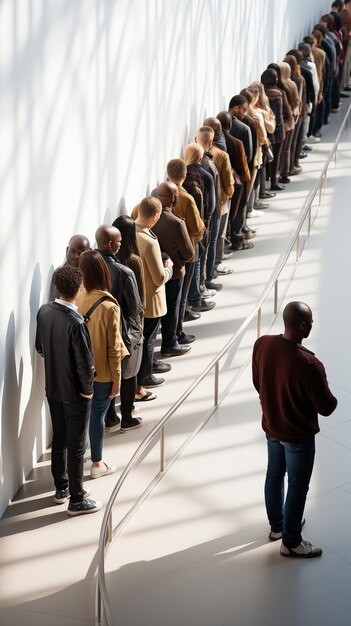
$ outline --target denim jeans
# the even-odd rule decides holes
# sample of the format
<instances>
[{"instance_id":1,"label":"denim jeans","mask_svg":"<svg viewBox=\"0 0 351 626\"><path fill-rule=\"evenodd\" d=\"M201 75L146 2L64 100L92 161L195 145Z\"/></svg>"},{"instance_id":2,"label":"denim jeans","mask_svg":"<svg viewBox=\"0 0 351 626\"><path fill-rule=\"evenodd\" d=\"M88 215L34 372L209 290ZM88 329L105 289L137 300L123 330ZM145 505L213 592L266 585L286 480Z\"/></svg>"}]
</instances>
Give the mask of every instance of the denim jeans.
<instances>
[{"instance_id":1,"label":"denim jeans","mask_svg":"<svg viewBox=\"0 0 351 626\"><path fill-rule=\"evenodd\" d=\"M154 358L154 347L160 321L160 317L152 318L148 318L144 317L144 327L143 331L144 337L143 350L141 363L137 378L138 385L142 385L152 374L152 370Z\"/></svg>"},{"instance_id":2,"label":"denim jeans","mask_svg":"<svg viewBox=\"0 0 351 626\"><path fill-rule=\"evenodd\" d=\"M105 418L106 413L110 404L110 400L109 396L111 392L112 382L94 382L94 393L92 401L89 430L89 434L91 451L91 458L92 462L98 462L102 460L102 451L104 434Z\"/></svg>"},{"instance_id":3,"label":"denim jeans","mask_svg":"<svg viewBox=\"0 0 351 626\"><path fill-rule=\"evenodd\" d=\"M58 401L52 399L48 399L53 429L52 453L51 451L52 462L51 469L56 489L63 490L69 487L72 502L77 503L82 501L84 496L83 479L85 440L86 430L92 403L91 399L79 397L76 403Z\"/></svg>"},{"instance_id":4,"label":"denim jeans","mask_svg":"<svg viewBox=\"0 0 351 626\"><path fill-rule=\"evenodd\" d=\"M206 267L206 280L210 281L214 278L214 274L216 254L217 243L221 221L221 216L217 214L217 210L216 209L212 216L211 220L210 237L207 254Z\"/></svg>"},{"instance_id":5,"label":"denim jeans","mask_svg":"<svg viewBox=\"0 0 351 626\"><path fill-rule=\"evenodd\" d=\"M272 531L277 532L283 531L283 544L289 548L295 548L301 541L301 524L315 456L315 442L314 437L295 443L290 443L274 439L267 436L268 462L265 485L265 502L268 517ZM284 479L286 471L288 476L288 488L284 505Z\"/></svg>"}]
</instances>

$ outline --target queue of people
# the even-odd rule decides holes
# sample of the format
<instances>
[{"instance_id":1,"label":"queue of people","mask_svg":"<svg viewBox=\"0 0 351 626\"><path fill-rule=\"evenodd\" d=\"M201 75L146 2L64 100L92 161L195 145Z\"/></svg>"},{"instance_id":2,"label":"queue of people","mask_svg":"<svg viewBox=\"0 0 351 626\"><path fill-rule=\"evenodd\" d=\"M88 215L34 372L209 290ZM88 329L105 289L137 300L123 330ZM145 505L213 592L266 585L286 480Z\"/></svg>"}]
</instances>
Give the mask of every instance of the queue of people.
<instances>
[{"instance_id":1,"label":"queue of people","mask_svg":"<svg viewBox=\"0 0 351 626\"><path fill-rule=\"evenodd\" d=\"M249 219L261 217L276 193L280 193L302 169L300 162L321 138L323 125L328 123L330 114L340 109L341 88L350 90L350 47L351 3L335 1L330 14L322 16L321 20L296 48L289 51L281 63L271 63L259 78L231 98L227 110L206 118L184 151L183 158L174 158L167 163L165 180L137 204L130 216L119 216L111 225L101 224L95 232L96 249L92 251L88 237L81 235L71 237L66 252L66 263L54 272L52 300L40 308L37 320L36 348L44 358L47 396L53 425L52 472L56 490L53 500L59 505L69 500L68 515L92 513L102 508L83 487L83 466L88 423L91 454L90 478L97 479L116 471L116 466L103 460L104 431L126 433L143 425L142 418L135 416L137 403L157 400L155 389L166 382L162 375L171 370L171 364L162 360L187 356L197 336L186 332L185 325L216 307L215 296L224 287L217 279L233 272L225 263L234 253L252 248L256 232ZM155 343L159 329L161 333L161 359L155 357ZM121 418L117 415L115 401L119 394Z\"/></svg>"}]
</instances>

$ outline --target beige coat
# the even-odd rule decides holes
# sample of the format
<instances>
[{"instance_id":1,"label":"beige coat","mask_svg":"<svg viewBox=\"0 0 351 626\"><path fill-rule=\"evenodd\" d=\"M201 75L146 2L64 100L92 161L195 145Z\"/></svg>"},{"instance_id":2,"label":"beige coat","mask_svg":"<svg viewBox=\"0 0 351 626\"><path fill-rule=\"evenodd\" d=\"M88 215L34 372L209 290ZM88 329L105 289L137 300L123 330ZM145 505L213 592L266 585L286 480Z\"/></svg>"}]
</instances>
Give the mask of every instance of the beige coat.
<instances>
[{"instance_id":1,"label":"beige coat","mask_svg":"<svg viewBox=\"0 0 351 626\"><path fill-rule=\"evenodd\" d=\"M195 202L194 198L180 185L177 185L179 196L176 204L172 212L178 217L184 220L190 237L195 248L195 242L201 240L205 229L205 226Z\"/></svg>"},{"instance_id":2,"label":"beige coat","mask_svg":"<svg viewBox=\"0 0 351 626\"><path fill-rule=\"evenodd\" d=\"M146 299L145 318L156 318L165 315L167 311L165 292L165 283L171 278L173 271L171 267L164 267L162 260L160 247L157 238L148 228L140 226L136 223L136 233L139 253L143 263L145 283L145 295Z\"/></svg>"},{"instance_id":3,"label":"beige coat","mask_svg":"<svg viewBox=\"0 0 351 626\"><path fill-rule=\"evenodd\" d=\"M112 382L119 385L121 378L121 361L125 356L129 354L123 342L121 334L121 327L120 308L116 300L108 292L97 290L93 290L88 293L84 288L78 293L77 304L79 311L82 315L86 314L94 303L102 296L107 295L108 299L98 305L92 314L87 324L93 348L93 358L96 375L95 382Z\"/></svg>"},{"instance_id":4,"label":"beige coat","mask_svg":"<svg viewBox=\"0 0 351 626\"><path fill-rule=\"evenodd\" d=\"M213 156L213 160L216 167L218 171L221 188L221 192L220 205L226 205L232 196L234 192L234 179L231 166L230 160L228 154L216 146L212 144L210 151Z\"/></svg>"}]
</instances>

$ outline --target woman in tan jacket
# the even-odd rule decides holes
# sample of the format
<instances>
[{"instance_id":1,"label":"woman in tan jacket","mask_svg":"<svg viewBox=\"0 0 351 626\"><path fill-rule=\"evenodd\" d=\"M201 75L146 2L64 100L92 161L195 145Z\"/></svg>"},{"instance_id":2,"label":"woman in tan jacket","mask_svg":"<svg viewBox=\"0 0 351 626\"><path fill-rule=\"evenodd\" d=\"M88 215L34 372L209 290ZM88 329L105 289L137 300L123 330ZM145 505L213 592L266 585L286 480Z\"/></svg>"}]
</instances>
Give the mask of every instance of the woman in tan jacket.
<instances>
[{"instance_id":1,"label":"woman in tan jacket","mask_svg":"<svg viewBox=\"0 0 351 626\"><path fill-rule=\"evenodd\" d=\"M81 254L79 258L79 266L82 272L84 289L79 293L77 300L78 309L84 317L88 314L87 324L93 348L93 359L96 372L89 428L92 465L90 474L92 479L116 472L116 466L107 465L102 459L102 453L105 416L111 400L119 393L121 376L121 361L128 353L121 338L121 322L119 305L109 292L112 286L109 272L103 257L95 250L90 250ZM89 310L102 298L103 299L89 315Z\"/></svg>"}]
</instances>

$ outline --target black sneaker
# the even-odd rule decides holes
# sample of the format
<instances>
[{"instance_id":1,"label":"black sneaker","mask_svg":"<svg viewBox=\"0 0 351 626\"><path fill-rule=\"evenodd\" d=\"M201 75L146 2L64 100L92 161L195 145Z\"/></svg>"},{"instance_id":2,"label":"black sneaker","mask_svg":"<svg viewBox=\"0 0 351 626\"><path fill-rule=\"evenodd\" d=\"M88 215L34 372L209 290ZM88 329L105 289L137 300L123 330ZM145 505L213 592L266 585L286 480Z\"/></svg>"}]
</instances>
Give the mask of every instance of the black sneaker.
<instances>
[{"instance_id":1,"label":"black sneaker","mask_svg":"<svg viewBox=\"0 0 351 626\"><path fill-rule=\"evenodd\" d=\"M152 368L153 373L155 373L160 374L169 372L172 368L171 364L166 363L160 360L155 360L153 363L153 370Z\"/></svg>"},{"instance_id":2,"label":"black sneaker","mask_svg":"<svg viewBox=\"0 0 351 626\"><path fill-rule=\"evenodd\" d=\"M121 432L126 432L139 428L143 426L143 420L140 418L132 418L129 420L122 420L121 428Z\"/></svg>"},{"instance_id":3,"label":"black sneaker","mask_svg":"<svg viewBox=\"0 0 351 626\"><path fill-rule=\"evenodd\" d=\"M67 514L70 516L78 516L78 515L94 513L98 511L102 508L102 504L100 501L96 501L88 498L84 498L81 502L75 503L70 502L67 509Z\"/></svg>"},{"instance_id":4,"label":"black sneaker","mask_svg":"<svg viewBox=\"0 0 351 626\"><path fill-rule=\"evenodd\" d=\"M70 497L70 492L68 486L66 489L62 490L56 490L55 494L54 495L54 502L57 504L62 504L66 502Z\"/></svg>"},{"instance_id":5,"label":"black sneaker","mask_svg":"<svg viewBox=\"0 0 351 626\"><path fill-rule=\"evenodd\" d=\"M121 421L119 417L117 415L116 418L115 422L107 422L105 425L105 431L108 432L115 432L120 429L120 423Z\"/></svg>"},{"instance_id":6,"label":"black sneaker","mask_svg":"<svg viewBox=\"0 0 351 626\"><path fill-rule=\"evenodd\" d=\"M166 382L164 378L158 378L153 375L152 374L149 378L145 379L141 385L142 387L149 388L157 387L162 385Z\"/></svg>"}]
</instances>

